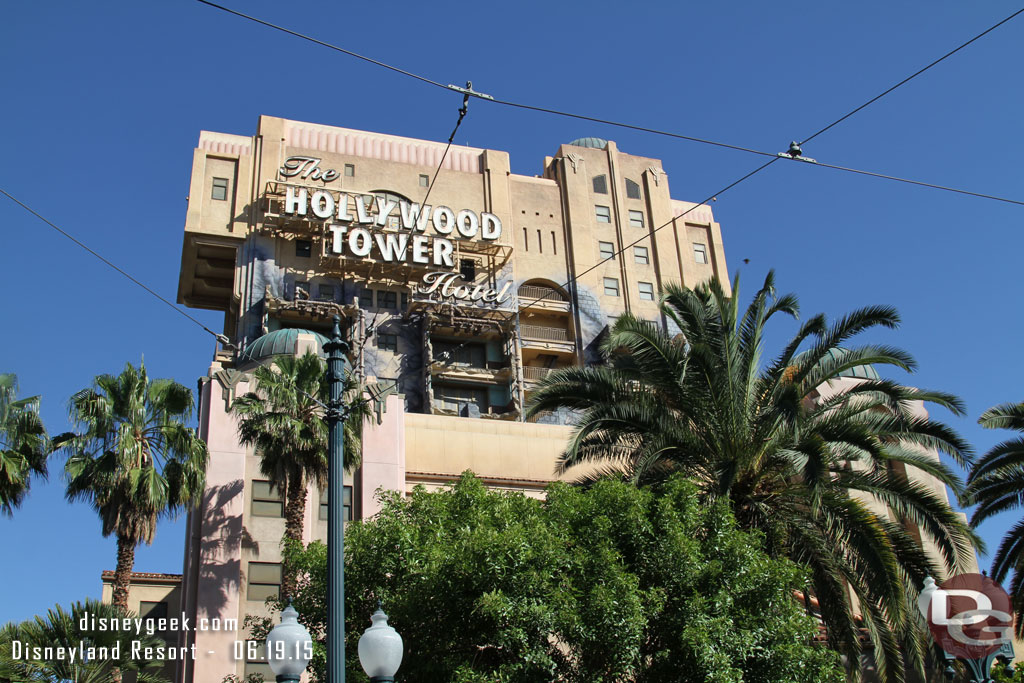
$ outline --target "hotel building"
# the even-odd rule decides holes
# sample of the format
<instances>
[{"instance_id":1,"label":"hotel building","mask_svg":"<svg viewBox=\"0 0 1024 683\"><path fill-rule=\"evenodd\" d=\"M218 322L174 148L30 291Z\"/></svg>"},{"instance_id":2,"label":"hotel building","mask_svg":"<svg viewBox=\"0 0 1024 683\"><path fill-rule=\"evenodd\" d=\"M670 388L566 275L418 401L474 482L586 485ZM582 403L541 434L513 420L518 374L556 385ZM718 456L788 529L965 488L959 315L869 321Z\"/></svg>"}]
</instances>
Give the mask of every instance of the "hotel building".
<instances>
[{"instance_id":1,"label":"hotel building","mask_svg":"<svg viewBox=\"0 0 1024 683\"><path fill-rule=\"evenodd\" d=\"M716 276L728 281L721 233L709 207L673 199L661 161L620 152L614 142L589 137L560 145L535 176L512 174L508 152L438 143L263 116L253 137L202 131L194 154L177 301L191 307L223 311L226 340L200 384L200 429L211 453L205 500L189 517L180 602L195 623L205 617L243 620L247 614L264 614L264 598L279 591L283 501L260 475L257 454L239 443L230 402L251 389L251 370L281 354L321 352L335 314L346 320L354 370L370 389L375 417L364 426L362 467L346 476L346 512L349 518L371 517L378 509L373 493L379 488L407 491L417 484L438 487L470 468L490 486L541 496L570 432L559 414L524 422L524 405L535 383L554 368L597 362L601 338L614 318L626 311L660 323L656 293L665 282L693 285ZM198 660L179 671L178 681L217 683L227 674L270 673L265 664L239 657L233 642L246 638L242 629L183 633L181 645L196 645ZM311 490L304 528L309 539L326 539L326 491Z\"/></svg>"},{"instance_id":2,"label":"hotel building","mask_svg":"<svg viewBox=\"0 0 1024 683\"><path fill-rule=\"evenodd\" d=\"M132 587L149 610L162 610L160 590L195 623L218 623L220 628L182 632L177 645L195 649L198 658L177 668L174 680L184 683L219 683L227 674L270 673L266 665L235 644L247 636L240 626L246 615L265 615L264 599L280 591L283 500L260 475L258 454L239 443L231 401L253 389L251 371L283 354L321 353L335 315L344 317L354 370L367 387L375 415L364 424L362 466L346 475L345 506L348 519L368 518L377 512L376 489L408 491L418 484L436 488L471 469L489 486L540 497L572 430L558 413L524 421L524 405L537 381L555 368L599 362L598 346L612 321L626 311L666 326L657 309L657 291L669 281L693 286L714 276L729 287L721 233L709 207L671 198L668 176L659 160L620 152L614 142L589 137L560 145L535 176L512 174L508 152L439 143L263 116L253 137L202 131L194 154L178 291L180 304L224 312L223 342L199 385L201 434L211 450L206 491L201 505L189 514L181 587L168 575ZM326 491L310 490L304 524L306 540L327 538ZM864 378L854 372L825 393Z\"/></svg>"}]
</instances>

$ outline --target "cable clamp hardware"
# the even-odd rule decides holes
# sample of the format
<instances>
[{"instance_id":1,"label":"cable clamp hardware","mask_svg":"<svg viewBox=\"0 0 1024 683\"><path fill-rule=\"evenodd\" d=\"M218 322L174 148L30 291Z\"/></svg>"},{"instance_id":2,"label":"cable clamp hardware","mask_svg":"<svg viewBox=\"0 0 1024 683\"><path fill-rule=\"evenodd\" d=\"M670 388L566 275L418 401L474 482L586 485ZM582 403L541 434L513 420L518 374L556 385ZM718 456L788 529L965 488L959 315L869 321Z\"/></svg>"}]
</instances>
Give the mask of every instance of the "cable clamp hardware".
<instances>
[{"instance_id":1,"label":"cable clamp hardware","mask_svg":"<svg viewBox=\"0 0 1024 683\"><path fill-rule=\"evenodd\" d=\"M801 161L808 163L818 163L815 159L803 156L801 146L798 142L792 141L786 153L779 153L775 156L782 158L786 158Z\"/></svg>"},{"instance_id":2,"label":"cable clamp hardware","mask_svg":"<svg viewBox=\"0 0 1024 683\"><path fill-rule=\"evenodd\" d=\"M473 90L472 83L471 81L467 81L467 87L462 87L452 84L448 84L446 87L451 90L461 93L467 96L477 97L483 99L494 101L496 99L491 95Z\"/></svg>"}]
</instances>

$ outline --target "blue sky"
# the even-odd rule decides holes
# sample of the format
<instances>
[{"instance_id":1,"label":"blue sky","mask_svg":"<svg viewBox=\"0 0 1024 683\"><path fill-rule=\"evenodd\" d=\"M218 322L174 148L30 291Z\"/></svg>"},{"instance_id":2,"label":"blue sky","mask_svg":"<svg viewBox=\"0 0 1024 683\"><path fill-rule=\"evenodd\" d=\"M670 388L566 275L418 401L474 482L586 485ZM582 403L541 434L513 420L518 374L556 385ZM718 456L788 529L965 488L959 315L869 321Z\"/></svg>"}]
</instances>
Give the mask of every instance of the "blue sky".
<instances>
[{"instance_id":1,"label":"blue sky","mask_svg":"<svg viewBox=\"0 0 1024 683\"><path fill-rule=\"evenodd\" d=\"M0 186L170 299L175 299L192 152L201 129L251 136L260 114L446 141L462 98L188 0L147 3L17 3L6 8L0 30L3 95ZM479 2L362 3L235 1L233 7L448 84L466 82L498 98L592 115L775 152L815 131L1020 7L1006 2L721 3ZM1020 254L1024 246L1024 207L781 162L719 197L712 207L722 226L729 268L740 272L747 295L773 267L781 290L798 293L805 316L821 311L833 317L868 304L894 304L904 317L901 329L863 338L904 347L920 362L915 375L888 373L903 382L958 393L969 405L965 419L937 411L983 452L1005 435L977 428L977 416L996 403L1023 400ZM145 357L151 376L171 377L193 388L211 360L214 344L209 335L1 196L0 281L5 301L0 371L17 373L23 395L41 394L43 416L52 433L66 430L65 401L94 377ZM809 144L804 154L828 162L1023 200L1020 72L1024 27L1022 15ZM38 482L12 520L0 519L0 534L9 555L0 563L0 583L11 588L0 602L0 622L27 618L53 605L100 594L100 572L115 565L115 542L101 537L99 520L86 505L65 503L58 459L48 483ZM763 163L752 155L473 100L455 142L510 151L513 172L536 175L559 144L585 135L614 139L623 151L662 159L674 197L698 202ZM184 536L181 520L160 525L154 546L139 548L135 570L180 573ZM991 548L1015 517L1011 514L980 529ZM188 311L217 331L223 319L211 311ZM796 327L787 322L774 330L775 349Z\"/></svg>"}]
</instances>

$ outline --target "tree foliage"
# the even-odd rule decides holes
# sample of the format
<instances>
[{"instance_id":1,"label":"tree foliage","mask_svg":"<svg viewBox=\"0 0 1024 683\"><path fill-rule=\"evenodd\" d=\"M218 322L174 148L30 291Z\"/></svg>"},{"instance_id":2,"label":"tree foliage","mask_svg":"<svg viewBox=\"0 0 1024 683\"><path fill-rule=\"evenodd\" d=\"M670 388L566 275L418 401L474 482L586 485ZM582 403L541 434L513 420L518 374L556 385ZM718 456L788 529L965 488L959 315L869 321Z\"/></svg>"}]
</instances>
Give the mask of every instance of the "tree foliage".
<instances>
[{"instance_id":1,"label":"tree foliage","mask_svg":"<svg viewBox=\"0 0 1024 683\"><path fill-rule=\"evenodd\" d=\"M165 647L164 641L157 637L132 631L98 630L87 621L82 629L82 619L91 617L107 620L125 617L126 613L110 604L88 599L72 604L69 611L58 604L46 614L18 624L8 623L0 631L0 683L106 683L111 680L113 668L135 673L138 683L166 683L163 673L164 660L132 658L132 642L137 641L143 654L146 648ZM84 661L77 657L77 653L96 647L97 658ZM68 649L77 651L72 660L66 653ZM66 654L60 655L55 648L64 648ZM15 640L21 645L20 652L15 649ZM35 656L36 651L28 648L39 648L40 656ZM117 657L106 658L116 652Z\"/></svg>"},{"instance_id":2,"label":"tree foliage","mask_svg":"<svg viewBox=\"0 0 1024 683\"><path fill-rule=\"evenodd\" d=\"M302 356L281 355L273 360L273 367L259 366L254 373L255 390L235 399L231 411L237 415L241 443L255 447L260 459L260 471L285 498L286 538L299 543L302 539L308 486L312 483L322 488L328 484L328 427L321 408L330 401L325 362L314 352L308 351ZM343 467L350 470L360 465L362 423L371 412L361 386L353 373L345 375L344 396L349 412L343 424L344 436ZM292 570L286 562L285 589L290 591Z\"/></svg>"},{"instance_id":3,"label":"tree foliage","mask_svg":"<svg viewBox=\"0 0 1024 683\"><path fill-rule=\"evenodd\" d=\"M30 479L33 475L45 477L47 473L46 460L50 450L49 439L39 415L39 398L35 396L17 399L18 388L17 377L13 374L0 374L0 513L11 517L15 508L19 507L29 489Z\"/></svg>"},{"instance_id":4,"label":"tree foliage","mask_svg":"<svg viewBox=\"0 0 1024 683\"><path fill-rule=\"evenodd\" d=\"M979 422L983 427L995 429L1011 429L1022 435L996 444L983 456L972 470L968 479L968 493L971 504L978 504L970 522L975 526L992 517L1009 510L1019 509L1024 503L1024 403L999 405L989 409L980 417ZM1013 572L1009 590L1016 617L1015 628L1018 638L1024 637L1024 520L1021 520L1006 532L994 557L991 570L993 579L1001 583Z\"/></svg>"},{"instance_id":5,"label":"tree foliage","mask_svg":"<svg viewBox=\"0 0 1024 683\"><path fill-rule=\"evenodd\" d=\"M125 610L135 550L139 543L152 543L159 518L174 514L186 506L197 502L204 489L208 454L206 445L186 423L193 411L193 396L189 389L169 379L149 380L144 363L137 368L129 362L119 375L96 376L93 386L78 392L71 398L69 412L77 433L61 437L69 456L65 466L68 499L90 502L101 518L103 536L115 535L118 543L117 567L115 571L113 604Z\"/></svg>"},{"instance_id":6,"label":"tree foliage","mask_svg":"<svg viewBox=\"0 0 1024 683\"><path fill-rule=\"evenodd\" d=\"M696 480L704 500L728 502L741 528L765 533L769 552L807 565L812 570L808 587L820 602L830 642L853 662L859 661L861 627L866 627L881 675L902 681L905 668L920 669L923 661L912 604L926 575L940 576L972 566L975 537L947 502L920 479L928 474L963 495L961 480L932 453L937 450L962 465L971 463L971 448L948 426L923 416L917 407L926 402L962 414L962 402L949 394L906 387L889 380L867 378L837 394L822 389L857 368L884 364L911 371L914 360L903 350L876 344L846 347L855 336L874 328L897 328L897 311L887 306L865 307L828 324L823 314L810 317L774 359L762 361L767 324L778 315L797 317L797 297L777 294L771 272L744 311L739 304L739 278L729 297L716 279L694 289L668 286L659 305L675 334L628 313L617 319L602 347L609 361L606 366L562 369L544 377L530 402L529 413L568 408L576 411L575 432L559 464L562 472L582 463L602 463L597 475L579 477L585 483L612 472L644 484L678 471ZM939 549L940 564L929 558L907 528L915 528Z\"/></svg>"},{"instance_id":7,"label":"tree foliage","mask_svg":"<svg viewBox=\"0 0 1024 683\"><path fill-rule=\"evenodd\" d=\"M408 499L396 493L382 493L383 511L371 520L353 523L346 528L346 612L347 674L352 681L366 681L357 661L356 644L379 600L406 644L399 680L520 683L557 681L732 682L835 682L843 677L837 654L813 642L818 627L793 596L808 580L801 568L786 560L772 559L761 550L762 536L739 531L726 504L700 505L695 487L680 476L667 481L657 492L607 480L588 490L553 483L544 501L488 490L468 472L449 490L430 492L418 487ZM326 551L323 543L289 549L292 561L304 571L294 603L317 642L313 671L324 681L323 645L326 614ZM270 621L256 624L255 635L261 638Z\"/></svg>"}]
</instances>

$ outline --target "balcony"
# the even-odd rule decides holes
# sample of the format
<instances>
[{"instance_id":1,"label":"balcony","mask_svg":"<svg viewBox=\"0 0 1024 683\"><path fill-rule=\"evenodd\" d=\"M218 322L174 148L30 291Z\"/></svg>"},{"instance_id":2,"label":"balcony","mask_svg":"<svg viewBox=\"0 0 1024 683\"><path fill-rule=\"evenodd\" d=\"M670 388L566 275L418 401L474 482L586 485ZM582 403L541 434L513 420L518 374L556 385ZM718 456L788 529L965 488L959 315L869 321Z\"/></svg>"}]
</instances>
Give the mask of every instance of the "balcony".
<instances>
[{"instance_id":1,"label":"balcony","mask_svg":"<svg viewBox=\"0 0 1024 683\"><path fill-rule=\"evenodd\" d=\"M547 341L566 342L571 342L566 329L562 328L523 324L521 327L521 333L524 339L530 339Z\"/></svg>"},{"instance_id":2,"label":"balcony","mask_svg":"<svg viewBox=\"0 0 1024 683\"><path fill-rule=\"evenodd\" d=\"M545 311L570 312L570 302L567 296L561 292L551 287L536 285L521 285L518 291L518 300L520 308Z\"/></svg>"},{"instance_id":3,"label":"balcony","mask_svg":"<svg viewBox=\"0 0 1024 683\"><path fill-rule=\"evenodd\" d=\"M539 366L531 366L527 365L523 367L523 378L526 384L533 384L547 376L557 368L551 368Z\"/></svg>"},{"instance_id":4,"label":"balcony","mask_svg":"<svg viewBox=\"0 0 1024 683\"><path fill-rule=\"evenodd\" d=\"M459 362L445 362L437 359L431 363L429 370L434 377L449 380L478 382L490 384L506 384L511 374L511 367L510 362L506 359L501 361L488 361L483 364L474 364Z\"/></svg>"},{"instance_id":5,"label":"balcony","mask_svg":"<svg viewBox=\"0 0 1024 683\"><path fill-rule=\"evenodd\" d=\"M542 350L558 352L562 354L575 354L575 344L566 328L536 325L522 324L520 328L521 340L521 348Z\"/></svg>"}]
</instances>

